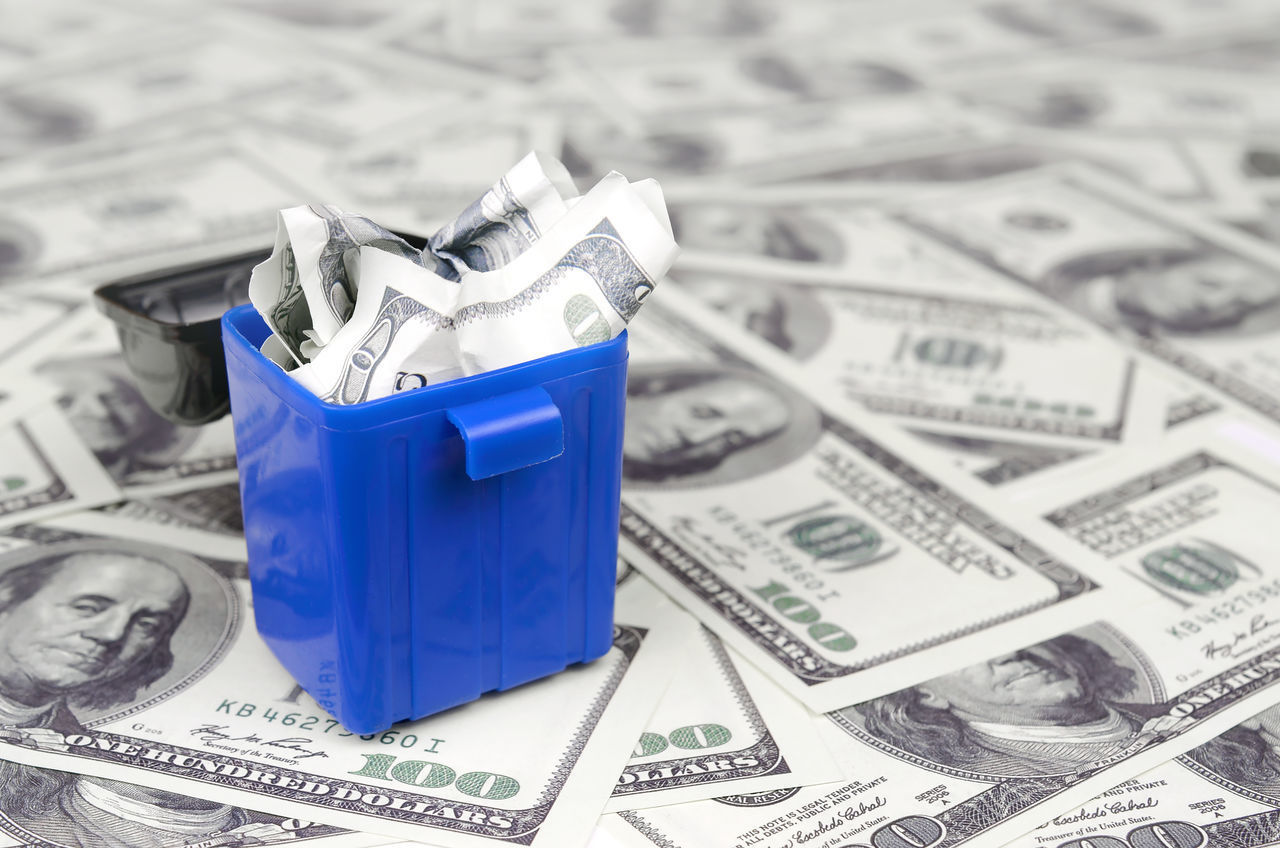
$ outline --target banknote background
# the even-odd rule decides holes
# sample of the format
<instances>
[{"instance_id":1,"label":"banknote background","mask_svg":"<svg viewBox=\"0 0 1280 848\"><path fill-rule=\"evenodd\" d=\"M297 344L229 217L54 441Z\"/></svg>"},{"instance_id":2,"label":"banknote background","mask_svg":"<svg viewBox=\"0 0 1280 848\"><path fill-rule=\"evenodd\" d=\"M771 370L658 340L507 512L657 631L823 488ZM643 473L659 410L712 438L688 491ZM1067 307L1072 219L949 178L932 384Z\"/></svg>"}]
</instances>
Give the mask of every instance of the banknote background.
<instances>
[{"instance_id":1,"label":"banknote background","mask_svg":"<svg viewBox=\"0 0 1280 848\"><path fill-rule=\"evenodd\" d=\"M1280 11L1270 0L568 0L426 0L419 2L0 0L0 844L76 847L384 844L788 848L1264 846L1280 842L1280 560L1280 168ZM149 410L126 370L112 326L89 304L94 287L133 274L271 247L277 209L331 203L397 231L430 236L532 149L560 157L583 190L610 171L662 181L681 257L632 328L616 648L598 664L369 738L347 738L255 641L230 421L178 428ZM224 770L216 780L174 764L184 757Z\"/></svg>"}]
</instances>

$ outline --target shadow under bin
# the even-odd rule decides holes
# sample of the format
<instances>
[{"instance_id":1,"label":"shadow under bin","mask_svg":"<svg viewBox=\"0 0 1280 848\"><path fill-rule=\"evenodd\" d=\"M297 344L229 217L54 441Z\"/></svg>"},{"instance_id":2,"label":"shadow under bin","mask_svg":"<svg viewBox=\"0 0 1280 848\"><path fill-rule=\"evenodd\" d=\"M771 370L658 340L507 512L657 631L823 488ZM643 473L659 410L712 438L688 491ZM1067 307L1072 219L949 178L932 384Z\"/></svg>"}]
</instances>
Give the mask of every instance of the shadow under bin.
<instances>
[{"instance_id":1,"label":"shadow under bin","mask_svg":"<svg viewBox=\"0 0 1280 848\"><path fill-rule=\"evenodd\" d=\"M222 325L255 612L259 633L298 682L351 733L367 734L473 700L488 691L510 688L606 654L612 641L627 354L626 332L614 339L492 371L349 406L325 403L298 384L259 350L270 331L252 306L228 310Z\"/></svg>"}]
</instances>

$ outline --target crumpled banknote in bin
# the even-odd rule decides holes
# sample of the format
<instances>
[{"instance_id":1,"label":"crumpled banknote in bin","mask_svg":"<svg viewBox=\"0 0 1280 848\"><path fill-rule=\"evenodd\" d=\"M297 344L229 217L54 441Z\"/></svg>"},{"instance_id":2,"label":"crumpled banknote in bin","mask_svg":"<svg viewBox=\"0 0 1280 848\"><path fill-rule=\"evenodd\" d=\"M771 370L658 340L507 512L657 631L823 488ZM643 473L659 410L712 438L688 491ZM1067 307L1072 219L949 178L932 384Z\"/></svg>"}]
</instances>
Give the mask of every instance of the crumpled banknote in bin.
<instances>
[{"instance_id":1,"label":"crumpled banknote in bin","mask_svg":"<svg viewBox=\"0 0 1280 848\"><path fill-rule=\"evenodd\" d=\"M519 165L416 255L385 229L329 206L283 211L275 252L256 272L249 291L255 303L226 312L222 323L256 618L261 635L302 686L349 730L364 735L601 657L612 643L627 353L624 325L675 258L676 249L657 185L637 191L617 174L580 198L544 179L547 160L534 158Z\"/></svg>"}]
</instances>

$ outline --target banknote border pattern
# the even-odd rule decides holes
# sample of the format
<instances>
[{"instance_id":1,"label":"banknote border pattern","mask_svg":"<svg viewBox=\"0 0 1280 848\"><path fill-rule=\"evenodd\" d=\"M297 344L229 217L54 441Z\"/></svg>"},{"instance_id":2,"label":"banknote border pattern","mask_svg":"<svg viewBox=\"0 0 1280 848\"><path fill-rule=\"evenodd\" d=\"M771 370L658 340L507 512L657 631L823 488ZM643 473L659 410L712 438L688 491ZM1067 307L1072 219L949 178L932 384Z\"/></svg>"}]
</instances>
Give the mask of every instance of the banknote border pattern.
<instances>
[{"instance_id":1,"label":"banknote border pattern","mask_svg":"<svg viewBox=\"0 0 1280 848\"><path fill-rule=\"evenodd\" d=\"M946 833L932 848L952 848L1019 813L1043 802L1083 780L1103 772L1112 765L1125 760L1164 740L1165 736L1157 734L1141 742L1135 739L1126 749L1089 768L1056 775L1017 777L987 777L995 783L987 790L935 814L925 813L944 826ZM1190 715L1195 715L1203 709L1209 715L1200 717L1196 724L1261 689L1276 685L1280 678L1280 648L1274 648L1225 670L1164 702L1160 706L1190 704L1194 695L1220 689L1225 693L1202 708L1197 706ZM935 772L952 773L953 769L906 755L909 761ZM858 738L873 747L891 752L895 750L859 733ZM1184 731L1174 731L1172 737L1178 737ZM1239 685L1225 685L1233 681L1241 681Z\"/></svg>"},{"instance_id":2,"label":"banknote border pattern","mask_svg":"<svg viewBox=\"0 0 1280 848\"><path fill-rule=\"evenodd\" d=\"M1043 518L1059 529L1064 531L1167 486L1177 483L1197 474L1217 468L1228 468L1280 493L1276 486L1233 463L1221 459L1202 449L1151 471L1125 480L1100 493L1095 493L1047 513Z\"/></svg>"},{"instance_id":3,"label":"banknote border pattern","mask_svg":"<svg viewBox=\"0 0 1280 848\"><path fill-rule=\"evenodd\" d=\"M74 495L67 487L61 475L47 460L42 450L31 437L24 424L16 422L12 425L30 450L30 455L35 456L41 466L53 481L49 486L39 492L34 492L12 498L0 499L0 517L35 507L73 500Z\"/></svg>"},{"instance_id":4,"label":"banknote border pattern","mask_svg":"<svg viewBox=\"0 0 1280 848\"><path fill-rule=\"evenodd\" d=\"M1073 421L1056 421L1050 418L1011 412L994 406L981 412L952 405L931 403L913 398L856 391L845 386L849 396L870 410L878 413L921 418L926 421L954 422L1111 442L1119 442L1123 437L1136 378L1137 364L1130 358L1126 364L1117 403L1118 415L1115 421L1104 424L1089 424ZM793 284L796 288L826 290L842 295L855 295L924 302L931 304L960 304L980 311L991 312L1021 313L1041 318L1046 325L1053 325L1052 316L1043 309L1031 305L953 297L916 292L907 293L872 287L805 282ZM1072 334L1068 328L1055 327L1065 335Z\"/></svg>"},{"instance_id":5,"label":"banknote border pattern","mask_svg":"<svg viewBox=\"0 0 1280 848\"><path fill-rule=\"evenodd\" d=\"M756 756L761 761L755 766L737 766L733 769L672 776L658 783L648 784L634 783L615 786L610 799L639 796L685 786L791 773L791 769L753 700L731 659L720 640L704 626L697 631L712 653L716 666L750 728L756 735L755 741L748 747L713 755L717 759L731 757ZM680 766L706 757L686 756L679 758L648 762L624 768L623 773Z\"/></svg>"},{"instance_id":6,"label":"banknote border pattern","mask_svg":"<svg viewBox=\"0 0 1280 848\"><path fill-rule=\"evenodd\" d=\"M638 811L626 811L618 813L619 817L636 830L658 848L682 848L651 824L643 819Z\"/></svg>"},{"instance_id":7,"label":"banknote border pattern","mask_svg":"<svg viewBox=\"0 0 1280 848\"><path fill-rule=\"evenodd\" d=\"M885 662L1008 621L1100 588L1098 584L1059 560L973 504L965 500L851 426L823 414L823 428L851 446L860 454L989 542L1012 555L1057 587L1057 595L1000 616L991 616L966 627L884 653L858 664L840 665L808 649L791 634L786 647L771 639L755 640L756 629L751 620L760 616L754 602L721 581L710 568L682 551L679 545L627 503L625 493L621 509L621 536L740 631L806 685L813 686L850 675ZM806 662L814 669L805 669Z\"/></svg>"},{"instance_id":8,"label":"banknote border pattern","mask_svg":"<svg viewBox=\"0 0 1280 848\"><path fill-rule=\"evenodd\" d=\"M1117 335L1159 360L1207 384L1273 422L1280 425L1280 398L1253 386L1218 367L1204 361L1190 352L1179 350L1175 342L1137 332L1123 331ZM900 211L892 215L894 220L944 245L973 258L1002 276L1046 298L1031 281L1007 269L995 260L989 251L977 248L929 223L908 211ZM1061 184L1087 195L1119 206L1131 214L1144 216L1149 213L1120 196L1104 191L1068 172L1057 175ZM1180 229L1194 244L1216 251L1230 252L1228 248L1206 239L1192 230ZM1068 306L1059 304L1096 326L1100 326L1092 317Z\"/></svg>"},{"instance_id":9,"label":"banknote border pattern","mask_svg":"<svg viewBox=\"0 0 1280 848\"><path fill-rule=\"evenodd\" d=\"M509 810L396 790L396 797L413 804L506 818L513 822L510 828L414 813L385 804L367 804L362 800L367 794L390 798L384 788L335 777L318 779L313 774L200 750L184 748L156 740L138 738L93 730L64 737L75 757L84 757L131 768L139 768L175 775L174 765L161 760L186 757L195 762L185 768L199 777L182 779L209 782L261 796L275 795L294 803L389 819L490 838L503 843L531 845L553 807L559 793L647 635L647 628L615 623L614 644L623 656L601 685L543 791L530 808ZM279 787L264 781L249 781L246 777L228 777L199 764L206 763L244 768L250 773L270 775L299 784L320 784L333 789L355 790L361 800L349 801Z\"/></svg>"},{"instance_id":10,"label":"banknote border pattern","mask_svg":"<svg viewBox=\"0 0 1280 848\"><path fill-rule=\"evenodd\" d=\"M84 722L83 727L90 729L128 717L169 699L198 682L209 672L219 664L234 643L242 624L240 609L241 598L235 583L236 578L248 579L245 564L187 551L188 555L198 559L218 575L217 585L224 591L227 608L227 619L213 649L205 659L175 683L142 700L127 705L121 709ZM73 539L109 539L118 538L104 533L90 533L32 524L24 524L4 529L3 535L28 540L38 546Z\"/></svg>"},{"instance_id":11,"label":"banknote border pattern","mask_svg":"<svg viewBox=\"0 0 1280 848\"><path fill-rule=\"evenodd\" d=\"M1262 804L1275 806L1277 799L1251 790L1220 776L1216 773L1198 763L1189 756L1185 755L1176 758L1175 763L1191 771L1200 777L1219 786L1235 794ZM1264 843L1252 842L1248 845L1269 844L1280 839L1280 819L1277 819L1271 838ZM1273 810L1268 814L1280 817L1280 810ZM1247 815L1244 819L1253 818Z\"/></svg>"}]
</instances>

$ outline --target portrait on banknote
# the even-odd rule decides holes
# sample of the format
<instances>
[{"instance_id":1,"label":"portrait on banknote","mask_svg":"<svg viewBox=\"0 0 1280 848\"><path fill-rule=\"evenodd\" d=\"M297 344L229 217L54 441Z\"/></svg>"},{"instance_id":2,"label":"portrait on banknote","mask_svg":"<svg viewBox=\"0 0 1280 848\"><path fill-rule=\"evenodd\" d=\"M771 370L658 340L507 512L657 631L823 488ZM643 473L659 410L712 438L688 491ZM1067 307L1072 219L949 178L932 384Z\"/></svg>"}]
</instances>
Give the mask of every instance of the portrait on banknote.
<instances>
[{"instance_id":1,"label":"portrait on banknote","mask_svg":"<svg viewBox=\"0 0 1280 848\"><path fill-rule=\"evenodd\" d=\"M180 845L205 844L226 848L261 845L338 832L338 829L262 814L219 802L98 777L0 761L0 829L29 843L67 848L168 848Z\"/></svg>"},{"instance_id":2,"label":"portrait on banknote","mask_svg":"<svg viewBox=\"0 0 1280 848\"><path fill-rule=\"evenodd\" d=\"M1156 714L1152 683L1146 679L1146 661L1134 649L1102 627L1091 627L956 670L912 687L840 711L842 716L885 749L916 763L987 776L1016 777L1069 773L1122 752L1143 732L1145 723Z\"/></svg>"},{"instance_id":3,"label":"portrait on banknote","mask_svg":"<svg viewBox=\"0 0 1280 848\"><path fill-rule=\"evenodd\" d=\"M1260 265L1209 247L1139 247L1104 251L1071 258L1050 269L1036 286L1059 301L1112 329L1127 329L1144 336L1188 336L1229 335L1233 337L1269 333L1280 329L1280 281Z\"/></svg>"},{"instance_id":4,"label":"portrait on banknote","mask_svg":"<svg viewBox=\"0 0 1280 848\"><path fill-rule=\"evenodd\" d=\"M1280 706L1273 706L1187 753L1186 758L1199 767L1198 772L1237 792L1261 796L1272 801L1280 799Z\"/></svg>"},{"instance_id":5,"label":"portrait on banknote","mask_svg":"<svg viewBox=\"0 0 1280 848\"><path fill-rule=\"evenodd\" d=\"M808 359L828 342L832 329L831 315L816 298L801 286L772 285L770 281L745 279L737 277L695 273L681 276L679 284L703 302L721 312L737 325L758 336L800 362Z\"/></svg>"},{"instance_id":6,"label":"portrait on banknote","mask_svg":"<svg viewBox=\"0 0 1280 848\"><path fill-rule=\"evenodd\" d=\"M37 373L55 382L61 391L60 403L78 434L117 483L144 482L151 477L167 476L167 472L195 444L199 431L195 428L175 426L148 406L120 355L87 355L50 360L38 367Z\"/></svg>"},{"instance_id":7,"label":"portrait on banknote","mask_svg":"<svg viewBox=\"0 0 1280 848\"><path fill-rule=\"evenodd\" d=\"M628 379L628 414L623 447L623 476L627 484L687 487L718 484L748 479L785 466L811 448L820 435L820 415L816 408L791 388L761 373L714 365L656 364L633 368Z\"/></svg>"},{"instance_id":8,"label":"portrait on banknote","mask_svg":"<svg viewBox=\"0 0 1280 848\"><path fill-rule=\"evenodd\" d=\"M48 544L22 547L0 554L0 724L13 728L43 729L65 734L79 732L92 721L133 711L164 698L166 693L204 672L229 639L238 623L230 584L194 556L140 541L99 538L70 538ZM23 730L6 731L16 742L23 744Z\"/></svg>"},{"instance_id":9,"label":"portrait on banknote","mask_svg":"<svg viewBox=\"0 0 1280 848\"><path fill-rule=\"evenodd\" d=\"M795 262L830 265L838 264L843 259L844 247L840 237L829 224L799 209L770 207L736 203L697 203L672 206L669 210L672 224L678 242L687 250L757 255Z\"/></svg>"}]
</instances>

